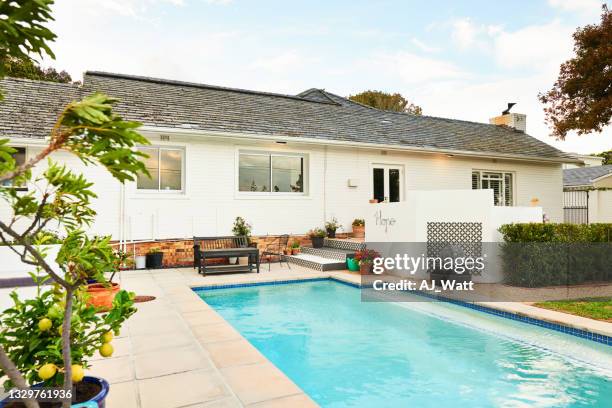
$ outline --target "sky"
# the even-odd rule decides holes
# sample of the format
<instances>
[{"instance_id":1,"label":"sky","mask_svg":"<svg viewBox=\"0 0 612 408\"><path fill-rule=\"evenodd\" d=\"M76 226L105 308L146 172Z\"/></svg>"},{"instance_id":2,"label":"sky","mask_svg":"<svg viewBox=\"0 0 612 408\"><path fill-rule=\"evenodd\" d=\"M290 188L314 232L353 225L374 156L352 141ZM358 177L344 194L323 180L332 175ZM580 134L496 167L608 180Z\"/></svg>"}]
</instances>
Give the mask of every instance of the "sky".
<instances>
[{"instance_id":1,"label":"sky","mask_svg":"<svg viewBox=\"0 0 612 408\"><path fill-rule=\"evenodd\" d=\"M555 140L544 122L543 108L537 98L538 93L547 91L556 79L560 64L572 56L572 34L577 27L599 22L602 0L435 1L368 1L187 0L56 0L52 28L59 37L52 47L56 55L56 61L44 60L43 64L66 70L78 80L86 69L147 76L289 94L295 94L314 86L345 97L368 89L399 93L423 108L423 114L481 122L499 114L509 102L515 102L514 112L527 114L527 133L564 151L588 154L612 149L612 126L602 132L583 136L570 135L564 142Z\"/></svg>"}]
</instances>

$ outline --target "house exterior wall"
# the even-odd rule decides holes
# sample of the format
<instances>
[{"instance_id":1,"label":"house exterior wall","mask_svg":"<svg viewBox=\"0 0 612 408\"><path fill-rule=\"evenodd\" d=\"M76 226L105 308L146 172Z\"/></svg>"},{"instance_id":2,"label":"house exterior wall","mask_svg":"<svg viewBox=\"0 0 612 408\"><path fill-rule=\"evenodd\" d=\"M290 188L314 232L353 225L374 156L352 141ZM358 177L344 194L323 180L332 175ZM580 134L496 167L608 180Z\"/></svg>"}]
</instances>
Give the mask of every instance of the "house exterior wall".
<instances>
[{"instance_id":1,"label":"house exterior wall","mask_svg":"<svg viewBox=\"0 0 612 408\"><path fill-rule=\"evenodd\" d=\"M253 225L253 235L302 234L314 227L322 226L325 220L336 217L345 228L339 232L349 232L353 218L365 218L364 206L371 197L371 165L383 163L397 165L403 169L402 194L404 200L410 200L410 190L471 189L471 173L473 169L509 171L514 173L514 205L529 206L532 199L536 197L551 221L562 222L562 165L518 161L454 157L439 154L411 153L304 144L278 144L273 142L192 136L172 136L170 141L161 141L157 133L146 134L155 146L168 146L184 148L185 193L145 192L137 191L133 182L125 185L125 204L122 206L122 187L103 170L94 166L85 168L77 158L67 153L59 153L53 156L78 171L82 171L88 179L95 182L95 190L99 197L93 202L98 214L95 225L90 229L91 233L112 235L114 239L139 240L181 238L230 234L235 216L242 216ZM307 154L307 195L292 197L251 197L237 192L237 152L241 149L259 149L267 151L286 151ZM28 156L32 155L42 147L28 147ZM357 180L356 187L348 187L348 179ZM0 208L0 215L4 218L8 214L6 208ZM469 203L448 203L450 209L454 205L469 205Z\"/></svg>"}]
</instances>

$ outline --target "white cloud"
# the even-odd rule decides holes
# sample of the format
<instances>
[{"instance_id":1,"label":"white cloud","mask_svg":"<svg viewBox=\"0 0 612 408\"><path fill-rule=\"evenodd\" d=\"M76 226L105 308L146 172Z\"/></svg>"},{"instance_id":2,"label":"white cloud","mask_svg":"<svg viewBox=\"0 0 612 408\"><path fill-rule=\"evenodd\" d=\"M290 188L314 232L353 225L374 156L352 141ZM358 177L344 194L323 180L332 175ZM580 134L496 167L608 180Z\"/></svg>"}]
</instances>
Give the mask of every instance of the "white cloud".
<instances>
[{"instance_id":1,"label":"white cloud","mask_svg":"<svg viewBox=\"0 0 612 408\"><path fill-rule=\"evenodd\" d=\"M495 36L502 31L502 27L498 25L488 25L475 23L469 18L462 18L454 20L451 24L452 29L451 38L458 47L463 50L475 49L486 50L490 48L490 44L491 38Z\"/></svg>"},{"instance_id":2,"label":"white cloud","mask_svg":"<svg viewBox=\"0 0 612 408\"><path fill-rule=\"evenodd\" d=\"M421 41L416 38L411 38L411 43L421 50L427 53L435 53L440 51L440 48L430 46Z\"/></svg>"},{"instance_id":3,"label":"white cloud","mask_svg":"<svg viewBox=\"0 0 612 408\"><path fill-rule=\"evenodd\" d=\"M599 15L601 11L601 7L603 2L599 0L548 0L548 4L552 7L560 9L567 12L572 12L581 14L588 17L595 16Z\"/></svg>"},{"instance_id":4,"label":"white cloud","mask_svg":"<svg viewBox=\"0 0 612 408\"><path fill-rule=\"evenodd\" d=\"M227 5L232 3L234 1L232 0L205 0L206 3L214 5Z\"/></svg>"},{"instance_id":5,"label":"white cloud","mask_svg":"<svg viewBox=\"0 0 612 408\"><path fill-rule=\"evenodd\" d=\"M366 73L370 72L376 75L384 75L387 81L391 81L395 80L408 84L418 84L425 81L451 79L463 77L465 74L456 66L451 62L439 59L424 57L408 52L401 51L394 53L377 53L366 59L361 60L358 65L362 72Z\"/></svg>"},{"instance_id":6,"label":"white cloud","mask_svg":"<svg viewBox=\"0 0 612 408\"><path fill-rule=\"evenodd\" d=\"M291 50L275 56L258 58L249 65L250 68L256 70L261 70L274 73L282 73L288 70L298 68L306 64L306 58L302 57L299 53L294 50Z\"/></svg>"},{"instance_id":7,"label":"white cloud","mask_svg":"<svg viewBox=\"0 0 612 408\"><path fill-rule=\"evenodd\" d=\"M559 64L571 56L573 41L571 36L573 29L561 24L558 19L548 24L528 26L513 32L503 32L495 38L495 57L499 65L506 69L513 68L529 67L550 72L558 69Z\"/></svg>"}]
</instances>

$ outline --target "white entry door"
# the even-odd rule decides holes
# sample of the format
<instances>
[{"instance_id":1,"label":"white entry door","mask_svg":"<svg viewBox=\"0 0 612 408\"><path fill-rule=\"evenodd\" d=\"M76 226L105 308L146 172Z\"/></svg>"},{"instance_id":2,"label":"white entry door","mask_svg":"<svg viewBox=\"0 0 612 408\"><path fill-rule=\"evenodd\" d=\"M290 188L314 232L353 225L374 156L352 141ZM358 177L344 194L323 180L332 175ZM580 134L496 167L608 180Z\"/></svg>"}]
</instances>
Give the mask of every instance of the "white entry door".
<instances>
[{"instance_id":1,"label":"white entry door","mask_svg":"<svg viewBox=\"0 0 612 408\"><path fill-rule=\"evenodd\" d=\"M378 200L378 202L399 202L402 198L402 189L403 171L402 166L392 165L373 165L372 170L372 186L373 198Z\"/></svg>"}]
</instances>

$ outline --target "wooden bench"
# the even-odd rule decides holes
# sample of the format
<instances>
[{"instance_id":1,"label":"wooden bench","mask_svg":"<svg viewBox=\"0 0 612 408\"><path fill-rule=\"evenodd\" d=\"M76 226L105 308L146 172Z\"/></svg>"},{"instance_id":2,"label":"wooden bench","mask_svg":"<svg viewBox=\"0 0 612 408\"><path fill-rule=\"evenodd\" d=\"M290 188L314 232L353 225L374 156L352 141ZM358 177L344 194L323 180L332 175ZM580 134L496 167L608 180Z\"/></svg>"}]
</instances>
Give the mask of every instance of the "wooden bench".
<instances>
[{"instance_id":1,"label":"wooden bench","mask_svg":"<svg viewBox=\"0 0 612 408\"><path fill-rule=\"evenodd\" d=\"M248 240L246 236L222 236L218 237L194 237L194 268L198 268L198 273L205 275L209 273L238 272L252 272L254 268L259 274L260 261L258 248L248 247ZM248 261L245 265L235 264L207 264L207 260L218 258L229 258L232 257L248 257Z\"/></svg>"}]
</instances>

